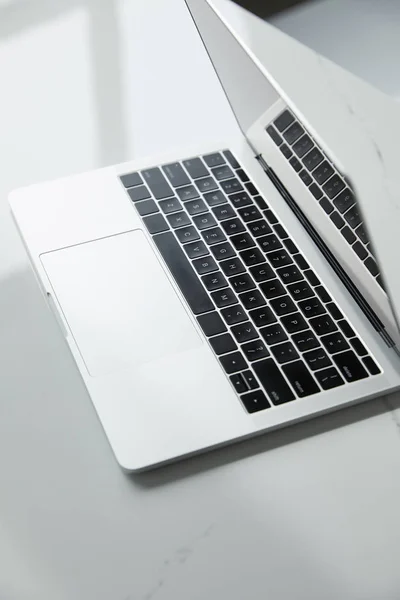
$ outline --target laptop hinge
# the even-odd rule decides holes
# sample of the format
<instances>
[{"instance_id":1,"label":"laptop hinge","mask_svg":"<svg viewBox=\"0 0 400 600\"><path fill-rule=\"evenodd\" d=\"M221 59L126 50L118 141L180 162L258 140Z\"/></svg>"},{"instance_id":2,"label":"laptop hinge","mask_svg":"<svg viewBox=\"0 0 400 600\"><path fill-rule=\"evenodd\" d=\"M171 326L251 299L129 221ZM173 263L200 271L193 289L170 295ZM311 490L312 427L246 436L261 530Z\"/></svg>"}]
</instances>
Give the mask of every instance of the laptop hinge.
<instances>
[{"instance_id":1,"label":"laptop hinge","mask_svg":"<svg viewBox=\"0 0 400 600\"><path fill-rule=\"evenodd\" d=\"M395 342L386 330L384 325L353 282L316 230L305 215L274 171L265 160L261 153L255 156L269 178L310 236L322 254L358 305L388 347L394 350L400 357L400 352L397 348Z\"/></svg>"}]
</instances>

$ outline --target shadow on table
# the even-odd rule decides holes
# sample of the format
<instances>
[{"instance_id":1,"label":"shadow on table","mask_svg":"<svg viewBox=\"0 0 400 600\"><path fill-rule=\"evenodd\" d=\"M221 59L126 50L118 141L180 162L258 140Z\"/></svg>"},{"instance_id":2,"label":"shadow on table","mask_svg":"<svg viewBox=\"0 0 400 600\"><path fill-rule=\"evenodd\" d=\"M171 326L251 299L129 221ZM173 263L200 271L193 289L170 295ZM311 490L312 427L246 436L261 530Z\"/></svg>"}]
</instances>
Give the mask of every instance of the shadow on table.
<instances>
[{"instance_id":1,"label":"shadow on table","mask_svg":"<svg viewBox=\"0 0 400 600\"><path fill-rule=\"evenodd\" d=\"M199 454L181 461L151 471L128 475L135 484L148 488L164 485L180 479L196 475L202 472L227 465L234 462L243 460L262 453L276 449L282 446L295 443L310 437L323 434L386 413L392 412L392 417L400 437L400 416L396 415L394 411L400 408L400 393L386 397L378 398L327 414L264 434L247 440L222 447L204 454Z\"/></svg>"}]
</instances>

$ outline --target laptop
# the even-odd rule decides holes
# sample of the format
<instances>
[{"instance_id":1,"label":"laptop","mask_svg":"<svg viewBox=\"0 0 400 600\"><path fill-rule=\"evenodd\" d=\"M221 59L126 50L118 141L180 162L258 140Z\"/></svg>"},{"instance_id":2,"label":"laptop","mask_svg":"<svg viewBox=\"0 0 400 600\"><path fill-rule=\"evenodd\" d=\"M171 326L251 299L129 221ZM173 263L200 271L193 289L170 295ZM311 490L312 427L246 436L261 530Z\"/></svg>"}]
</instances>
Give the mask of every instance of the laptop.
<instances>
[{"instance_id":1,"label":"laptop","mask_svg":"<svg viewBox=\"0 0 400 600\"><path fill-rule=\"evenodd\" d=\"M202 147L184 148L169 155L126 163L14 191L10 197L11 210L44 295L73 356L118 462L126 471L141 471L269 431L393 391L400 386L399 332L387 289L395 307L400 305L400 293L386 237L394 233L393 214L399 210L382 171L384 158L360 138L345 112L332 129L330 118L339 116L344 103L329 101L329 115L294 105L276 74L269 72L263 42L267 27L270 35L283 36L258 18L226 0L187 0L187 5L239 124L228 139ZM345 145L334 135L350 123ZM311 51L296 45L298 56ZM382 210L373 202L377 189ZM362 165L351 160L357 152Z\"/></svg>"}]
</instances>

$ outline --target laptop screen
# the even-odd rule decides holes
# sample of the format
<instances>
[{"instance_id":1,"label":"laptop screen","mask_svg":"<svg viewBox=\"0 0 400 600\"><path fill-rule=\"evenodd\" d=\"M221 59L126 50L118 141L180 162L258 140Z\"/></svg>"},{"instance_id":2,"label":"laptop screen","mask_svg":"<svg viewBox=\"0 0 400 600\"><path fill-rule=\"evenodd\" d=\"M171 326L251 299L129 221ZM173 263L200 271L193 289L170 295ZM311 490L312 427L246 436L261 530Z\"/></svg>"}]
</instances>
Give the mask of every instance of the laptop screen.
<instances>
[{"instance_id":1,"label":"laptop screen","mask_svg":"<svg viewBox=\"0 0 400 600\"><path fill-rule=\"evenodd\" d=\"M342 67L362 78L389 95L400 100L400 71L398 67L398 58L400 54L400 1L395 0L232 0L255 14Z\"/></svg>"}]
</instances>

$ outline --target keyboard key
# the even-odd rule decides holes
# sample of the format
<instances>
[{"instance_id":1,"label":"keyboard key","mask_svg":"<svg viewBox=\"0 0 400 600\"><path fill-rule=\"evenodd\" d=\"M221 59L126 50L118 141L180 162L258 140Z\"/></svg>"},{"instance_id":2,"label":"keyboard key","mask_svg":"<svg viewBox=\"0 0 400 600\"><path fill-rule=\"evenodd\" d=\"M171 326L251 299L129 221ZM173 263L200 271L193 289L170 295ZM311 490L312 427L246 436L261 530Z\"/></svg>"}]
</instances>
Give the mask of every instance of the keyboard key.
<instances>
[{"instance_id":1,"label":"keyboard key","mask_svg":"<svg viewBox=\"0 0 400 600\"><path fill-rule=\"evenodd\" d=\"M215 291L210 294L216 306L220 308L226 307L238 303L236 296L233 291L229 288L223 288L225 289Z\"/></svg>"},{"instance_id":2,"label":"keyboard key","mask_svg":"<svg viewBox=\"0 0 400 600\"><path fill-rule=\"evenodd\" d=\"M271 351L278 363L281 364L295 360L299 358L299 356L292 343L290 342L285 342L285 343L274 346L271 349Z\"/></svg>"},{"instance_id":3,"label":"keyboard key","mask_svg":"<svg viewBox=\"0 0 400 600\"><path fill-rule=\"evenodd\" d=\"M257 239L257 241L261 248L265 253L273 251L278 249L282 247L282 245L277 236L273 234L269 234L269 235L264 236Z\"/></svg>"},{"instance_id":4,"label":"keyboard key","mask_svg":"<svg viewBox=\"0 0 400 600\"><path fill-rule=\"evenodd\" d=\"M153 239L159 251L193 313L197 315L215 309L209 297L176 239L173 233L167 232L155 236Z\"/></svg>"},{"instance_id":5,"label":"keyboard key","mask_svg":"<svg viewBox=\"0 0 400 600\"><path fill-rule=\"evenodd\" d=\"M299 158L302 158L305 154L309 152L313 146L313 143L311 139L308 135L309 134L304 134L293 146L293 150Z\"/></svg>"},{"instance_id":6,"label":"keyboard key","mask_svg":"<svg viewBox=\"0 0 400 600\"><path fill-rule=\"evenodd\" d=\"M204 333L208 337L213 336L227 331L227 329L219 314L215 311L201 315L197 319L199 324Z\"/></svg>"},{"instance_id":7,"label":"keyboard key","mask_svg":"<svg viewBox=\"0 0 400 600\"><path fill-rule=\"evenodd\" d=\"M226 194L232 194L243 190L243 187L239 180L235 178L234 178L220 182L221 187Z\"/></svg>"},{"instance_id":8,"label":"keyboard key","mask_svg":"<svg viewBox=\"0 0 400 600\"><path fill-rule=\"evenodd\" d=\"M320 205L324 212L329 215L330 214L333 212L334 208L331 202L324 196L320 201Z\"/></svg>"},{"instance_id":9,"label":"keyboard key","mask_svg":"<svg viewBox=\"0 0 400 600\"><path fill-rule=\"evenodd\" d=\"M223 154L231 166L235 169L239 168L240 166L238 162L230 150L225 150L224 152L223 150Z\"/></svg>"},{"instance_id":10,"label":"keyboard key","mask_svg":"<svg viewBox=\"0 0 400 600\"><path fill-rule=\"evenodd\" d=\"M183 203L184 202L185 202L199 197L199 193L193 185L188 185L188 186L177 189L176 192Z\"/></svg>"},{"instance_id":11,"label":"keyboard key","mask_svg":"<svg viewBox=\"0 0 400 600\"><path fill-rule=\"evenodd\" d=\"M120 177L120 179L125 188L142 185L143 181L139 173L135 172L124 175Z\"/></svg>"},{"instance_id":12,"label":"keyboard key","mask_svg":"<svg viewBox=\"0 0 400 600\"><path fill-rule=\"evenodd\" d=\"M216 167L211 170L213 176L219 181L225 179L232 178L234 175L230 167L225 164L225 165L220 166Z\"/></svg>"},{"instance_id":13,"label":"keyboard key","mask_svg":"<svg viewBox=\"0 0 400 600\"><path fill-rule=\"evenodd\" d=\"M318 295L321 300L322 301L326 303L331 301L332 300L330 296L326 290L323 286L319 286L315 288L315 291Z\"/></svg>"},{"instance_id":14,"label":"keyboard key","mask_svg":"<svg viewBox=\"0 0 400 600\"><path fill-rule=\"evenodd\" d=\"M225 164L225 160L222 155L218 152L206 155L202 156L204 161L210 169L211 168L221 165Z\"/></svg>"},{"instance_id":15,"label":"keyboard key","mask_svg":"<svg viewBox=\"0 0 400 600\"><path fill-rule=\"evenodd\" d=\"M191 201L187 202L186 201L185 207L189 215L194 216L208 211L208 209L203 200L199 199Z\"/></svg>"},{"instance_id":16,"label":"keyboard key","mask_svg":"<svg viewBox=\"0 0 400 600\"><path fill-rule=\"evenodd\" d=\"M252 319L256 326L260 328L273 323L276 322L276 318L271 309L266 306L262 306L264 307L253 309L255 310L250 310L249 315L251 319Z\"/></svg>"},{"instance_id":17,"label":"keyboard key","mask_svg":"<svg viewBox=\"0 0 400 600\"><path fill-rule=\"evenodd\" d=\"M188 226L188 227L181 228L176 231L177 236L179 240L182 244L189 242L194 241L199 239L199 235L196 229L192 226Z\"/></svg>"},{"instance_id":18,"label":"keyboard key","mask_svg":"<svg viewBox=\"0 0 400 600\"><path fill-rule=\"evenodd\" d=\"M279 146L281 145L283 141L281 137L274 127L271 125L267 127L266 130L268 134L277 146Z\"/></svg>"},{"instance_id":19,"label":"keyboard key","mask_svg":"<svg viewBox=\"0 0 400 600\"><path fill-rule=\"evenodd\" d=\"M240 394L244 392L248 391L248 389L245 381L241 373L237 373L235 374L230 376L230 380L237 393Z\"/></svg>"},{"instance_id":20,"label":"keyboard key","mask_svg":"<svg viewBox=\"0 0 400 600\"><path fill-rule=\"evenodd\" d=\"M293 153L287 144L283 143L280 147L280 150L286 159L289 159L291 156L292 158Z\"/></svg>"},{"instance_id":21,"label":"keyboard key","mask_svg":"<svg viewBox=\"0 0 400 600\"><path fill-rule=\"evenodd\" d=\"M264 256L259 249L255 248L251 248L240 252L240 256L245 264L248 266L252 266L261 263L265 263L265 259Z\"/></svg>"},{"instance_id":22,"label":"keyboard key","mask_svg":"<svg viewBox=\"0 0 400 600\"><path fill-rule=\"evenodd\" d=\"M241 221L237 218L235 218L228 220L224 221L221 225L222 228L228 236L236 234L245 231L245 228Z\"/></svg>"},{"instance_id":23,"label":"keyboard key","mask_svg":"<svg viewBox=\"0 0 400 600\"><path fill-rule=\"evenodd\" d=\"M159 205L161 209L164 214L168 214L182 210L182 206L178 199L179 198L173 197L159 202Z\"/></svg>"},{"instance_id":24,"label":"keyboard key","mask_svg":"<svg viewBox=\"0 0 400 600\"><path fill-rule=\"evenodd\" d=\"M294 395L275 362L271 359L267 359L254 363L253 368L261 383L268 397L276 406L295 399Z\"/></svg>"},{"instance_id":25,"label":"keyboard key","mask_svg":"<svg viewBox=\"0 0 400 600\"><path fill-rule=\"evenodd\" d=\"M277 251L269 253L267 258L270 262L274 268L282 267L287 265L292 264L292 259L284 249L282 249Z\"/></svg>"},{"instance_id":26,"label":"keyboard key","mask_svg":"<svg viewBox=\"0 0 400 600\"><path fill-rule=\"evenodd\" d=\"M368 377L368 373L362 364L353 351L349 350L351 351L341 353L337 355L333 356L333 361L335 362L341 373L348 382L352 382Z\"/></svg>"},{"instance_id":27,"label":"keyboard key","mask_svg":"<svg viewBox=\"0 0 400 600\"><path fill-rule=\"evenodd\" d=\"M245 223L257 220L262 218L262 216L260 212L256 206L255 205L251 205L251 206L244 208L239 209L238 212Z\"/></svg>"},{"instance_id":28,"label":"keyboard key","mask_svg":"<svg viewBox=\"0 0 400 600\"><path fill-rule=\"evenodd\" d=\"M296 306L288 295L270 300L270 304L277 315L280 316L286 315L297 311Z\"/></svg>"},{"instance_id":29,"label":"keyboard key","mask_svg":"<svg viewBox=\"0 0 400 600\"><path fill-rule=\"evenodd\" d=\"M240 352L234 352L221 357L219 359L226 373L230 374L247 368L247 364Z\"/></svg>"},{"instance_id":30,"label":"keyboard key","mask_svg":"<svg viewBox=\"0 0 400 600\"><path fill-rule=\"evenodd\" d=\"M254 279L258 282L263 282L275 278L275 274L271 267L265 262L264 263L254 266L249 269Z\"/></svg>"},{"instance_id":31,"label":"keyboard key","mask_svg":"<svg viewBox=\"0 0 400 600\"><path fill-rule=\"evenodd\" d=\"M323 194L320 188L314 183L312 183L309 187L309 189L312 194L316 199L316 200L320 200L322 198Z\"/></svg>"},{"instance_id":32,"label":"keyboard key","mask_svg":"<svg viewBox=\"0 0 400 600\"><path fill-rule=\"evenodd\" d=\"M154 201L155 200L145 200L135 204L135 206L140 216L145 216L154 213L159 212L159 209L157 205Z\"/></svg>"},{"instance_id":33,"label":"keyboard key","mask_svg":"<svg viewBox=\"0 0 400 600\"><path fill-rule=\"evenodd\" d=\"M324 390L328 390L343 385L344 381L335 367L331 367L317 372L316 371L315 376L321 386Z\"/></svg>"},{"instance_id":34,"label":"keyboard key","mask_svg":"<svg viewBox=\"0 0 400 600\"><path fill-rule=\"evenodd\" d=\"M240 304L238 304L231 307L221 310L221 314L228 325L231 325L245 321L248 319L247 315L243 308Z\"/></svg>"},{"instance_id":35,"label":"keyboard key","mask_svg":"<svg viewBox=\"0 0 400 600\"><path fill-rule=\"evenodd\" d=\"M346 337L353 337L356 335L353 329L348 322L344 320L340 320L337 324L338 324L343 333Z\"/></svg>"},{"instance_id":36,"label":"keyboard key","mask_svg":"<svg viewBox=\"0 0 400 600\"><path fill-rule=\"evenodd\" d=\"M274 324L260 329L260 333L268 345L273 345L287 340L288 338L286 334L280 324Z\"/></svg>"},{"instance_id":37,"label":"keyboard key","mask_svg":"<svg viewBox=\"0 0 400 600\"><path fill-rule=\"evenodd\" d=\"M320 390L314 379L307 369L302 361L300 360L284 365L282 368L287 378L299 397L305 397L319 392Z\"/></svg>"},{"instance_id":38,"label":"keyboard key","mask_svg":"<svg viewBox=\"0 0 400 600\"><path fill-rule=\"evenodd\" d=\"M338 212L334 211L330 216L330 218L337 228L340 229L344 226L345 222Z\"/></svg>"},{"instance_id":39,"label":"keyboard key","mask_svg":"<svg viewBox=\"0 0 400 600\"><path fill-rule=\"evenodd\" d=\"M299 123L295 121L283 134L284 139L286 140L288 144L292 145L295 142L303 135L304 131L303 127Z\"/></svg>"},{"instance_id":40,"label":"keyboard key","mask_svg":"<svg viewBox=\"0 0 400 600\"><path fill-rule=\"evenodd\" d=\"M251 277L247 273L243 273L243 274L235 276L230 279L230 283L235 291L239 293L250 290L256 287Z\"/></svg>"},{"instance_id":41,"label":"keyboard key","mask_svg":"<svg viewBox=\"0 0 400 600\"><path fill-rule=\"evenodd\" d=\"M206 193L218 189L218 186L215 180L211 177L204 177L206 178L199 179L195 181L196 185L198 189L201 193Z\"/></svg>"},{"instance_id":42,"label":"keyboard key","mask_svg":"<svg viewBox=\"0 0 400 600\"><path fill-rule=\"evenodd\" d=\"M298 159L294 156L289 160L290 164L296 172L299 172L302 168L302 166Z\"/></svg>"},{"instance_id":43,"label":"keyboard key","mask_svg":"<svg viewBox=\"0 0 400 600\"><path fill-rule=\"evenodd\" d=\"M323 160L323 156L322 154L317 147L315 147L305 156L304 157L302 162L309 171L313 171Z\"/></svg>"},{"instance_id":44,"label":"keyboard key","mask_svg":"<svg viewBox=\"0 0 400 600\"><path fill-rule=\"evenodd\" d=\"M212 210L212 211L214 215L219 221L223 221L230 218L235 217L235 212L232 206L228 204L224 204L226 205L215 206Z\"/></svg>"},{"instance_id":45,"label":"keyboard key","mask_svg":"<svg viewBox=\"0 0 400 600\"><path fill-rule=\"evenodd\" d=\"M331 302L326 305L326 307L330 313L332 317L336 320L343 319L343 315L340 310L335 303Z\"/></svg>"},{"instance_id":46,"label":"keyboard key","mask_svg":"<svg viewBox=\"0 0 400 600\"><path fill-rule=\"evenodd\" d=\"M204 194L204 198L207 203L210 207L213 207L219 205L224 204L228 201L227 200L224 194L219 190L217 190L217 191Z\"/></svg>"},{"instance_id":47,"label":"keyboard key","mask_svg":"<svg viewBox=\"0 0 400 600\"><path fill-rule=\"evenodd\" d=\"M308 172L304 169L303 169L299 172L299 176L305 185L309 186L312 182L313 181L311 177Z\"/></svg>"},{"instance_id":48,"label":"keyboard key","mask_svg":"<svg viewBox=\"0 0 400 600\"><path fill-rule=\"evenodd\" d=\"M245 184L245 186L248 192L253 196L255 196L259 195L259 191L258 190L252 182L249 182Z\"/></svg>"},{"instance_id":49,"label":"keyboard key","mask_svg":"<svg viewBox=\"0 0 400 600\"><path fill-rule=\"evenodd\" d=\"M231 330L235 338L238 343L243 343L257 338L258 334L256 330L250 321L245 322L231 327Z\"/></svg>"},{"instance_id":50,"label":"keyboard key","mask_svg":"<svg viewBox=\"0 0 400 600\"><path fill-rule=\"evenodd\" d=\"M286 292L285 288L284 288L277 278L266 282L260 283L260 287L265 297L269 299L284 295Z\"/></svg>"},{"instance_id":51,"label":"keyboard key","mask_svg":"<svg viewBox=\"0 0 400 600\"><path fill-rule=\"evenodd\" d=\"M304 274L310 284L314 286L318 286L320 283L319 279L317 277L314 272L310 269L309 269L305 271L304 270Z\"/></svg>"},{"instance_id":52,"label":"keyboard key","mask_svg":"<svg viewBox=\"0 0 400 600\"><path fill-rule=\"evenodd\" d=\"M364 356L368 354L368 352L363 344L360 339L359 339L355 337L349 340L351 345L355 351L359 356Z\"/></svg>"},{"instance_id":53,"label":"keyboard key","mask_svg":"<svg viewBox=\"0 0 400 600\"><path fill-rule=\"evenodd\" d=\"M297 264L299 268L300 268L303 270L307 270L306 272L308 273L309 266L307 262L304 257L300 254L297 254L293 256L293 257ZM313 273L311 270L310 273ZM305 272L304 274L307 276Z\"/></svg>"},{"instance_id":54,"label":"keyboard key","mask_svg":"<svg viewBox=\"0 0 400 600\"><path fill-rule=\"evenodd\" d=\"M169 228L168 224L164 218L161 214L156 214L149 216L142 219L146 227L150 234L155 234L160 232L167 231Z\"/></svg>"},{"instance_id":55,"label":"keyboard key","mask_svg":"<svg viewBox=\"0 0 400 600\"><path fill-rule=\"evenodd\" d=\"M354 243L352 247L355 252L361 260L364 260L368 255L368 253L364 246L358 241Z\"/></svg>"},{"instance_id":56,"label":"keyboard key","mask_svg":"<svg viewBox=\"0 0 400 600\"><path fill-rule=\"evenodd\" d=\"M342 213L345 213L350 207L354 205L355 199L353 194L347 187L333 200L333 203L338 210Z\"/></svg>"},{"instance_id":57,"label":"keyboard key","mask_svg":"<svg viewBox=\"0 0 400 600\"><path fill-rule=\"evenodd\" d=\"M367 234L367 233L363 224L361 224L356 228L355 232L356 234L362 242L364 244L370 243L369 242Z\"/></svg>"},{"instance_id":58,"label":"keyboard key","mask_svg":"<svg viewBox=\"0 0 400 600\"><path fill-rule=\"evenodd\" d=\"M203 275L214 271L218 269L218 267L214 259L210 256L206 256L204 257L193 260L193 265L196 271L199 275Z\"/></svg>"},{"instance_id":59,"label":"keyboard key","mask_svg":"<svg viewBox=\"0 0 400 600\"><path fill-rule=\"evenodd\" d=\"M355 205L347 211L344 215L345 219L352 229L354 229L359 226L362 220L361 215L357 206L358 205Z\"/></svg>"},{"instance_id":60,"label":"keyboard key","mask_svg":"<svg viewBox=\"0 0 400 600\"><path fill-rule=\"evenodd\" d=\"M181 165L177 162L165 165L162 168L166 176L173 187L178 187L186 185L190 183L190 181L187 175Z\"/></svg>"},{"instance_id":61,"label":"keyboard key","mask_svg":"<svg viewBox=\"0 0 400 600\"><path fill-rule=\"evenodd\" d=\"M323 189L327 196L331 199L335 197L345 186L345 185L342 179L336 174L328 180L328 182L323 185Z\"/></svg>"},{"instance_id":62,"label":"keyboard key","mask_svg":"<svg viewBox=\"0 0 400 600\"><path fill-rule=\"evenodd\" d=\"M236 235L231 237L230 240L234 246L238 251L246 249L251 247L254 246L254 241L252 237L247 233L241 233L243 234Z\"/></svg>"},{"instance_id":63,"label":"keyboard key","mask_svg":"<svg viewBox=\"0 0 400 600\"><path fill-rule=\"evenodd\" d=\"M209 175L208 171L204 164L199 157L183 161L184 166L189 173L192 178L195 179L203 177Z\"/></svg>"},{"instance_id":64,"label":"keyboard key","mask_svg":"<svg viewBox=\"0 0 400 600\"><path fill-rule=\"evenodd\" d=\"M128 193L130 197L133 202L137 202L151 197L151 195L149 191L145 185L137 187L129 189L128 188Z\"/></svg>"},{"instance_id":65,"label":"keyboard key","mask_svg":"<svg viewBox=\"0 0 400 600\"><path fill-rule=\"evenodd\" d=\"M311 349L318 347L319 343L315 335L310 331L312 330L308 330L294 335L293 334L292 339L300 352L304 352Z\"/></svg>"},{"instance_id":66,"label":"keyboard key","mask_svg":"<svg viewBox=\"0 0 400 600\"><path fill-rule=\"evenodd\" d=\"M202 278L203 283L208 291L212 291L223 288L229 286L227 281L221 272L217 271L217 272L204 275ZM194 266L197 261L193 261ZM199 259L197 260L201 261L204 259Z\"/></svg>"},{"instance_id":67,"label":"keyboard key","mask_svg":"<svg viewBox=\"0 0 400 600\"><path fill-rule=\"evenodd\" d=\"M237 349L237 345L232 336L228 333L224 333L226 334L219 335L215 337L210 338L209 341L214 351L218 355L225 354L232 351Z\"/></svg>"},{"instance_id":68,"label":"keyboard key","mask_svg":"<svg viewBox=\"0 0 400 600\"><path fill-rule=\"evenodd\" d=\"M233 206L237 209L248 206L252 204L252 201L250 197L247 193L248 192L243 191L243 192L236 193L229 196L229 199Z\"/></svg>"},{"instance_id":69,"label":"keyboard key","mask_svg":"<svg viewBox=\"0 0 400 600\"><path fill-rule=\"evenodd\" d=\"M240 300L244 305L246 309L251 309L256 308L262 306L266 304L265 300L261 294L258 290L252 290L254 291L245 292L240 295Z\"/></svg>"},{"instance_id":70,"label":"keyboard key","mask_svg":"<svg viewBox=\"0 0 400 600\"><path fill-rule=\"evenodd\" d=\"M229 243L230 242L224 242L224 243L216 245L211 247L211 251L215 258L219 261L227 259L232 257L236 255L235 251Z\"/></svg>"},{"instance_id":71,"label":"keyboard key","mask_svg":"<svg viewBox=\"0 0 400 600\"><path fill-rule=\"evenodd\" d=\"M253 413L270 408L270 404L267 399L264 393L260 390L254 390L256 391L249 392L240 396L241 400L243 403L248 413L252 414Z\"/></svg>"},{"instance_id":72,"label":"keyboard key","mask_svg":"<svg viewBox=\"0 0 400 600\"><path fill-rule=\"evenodd\" d=\"M322 347L313 350L309 351L304 354L303 357L310 368L313 371L330 366L332 363L330 359Z\"/></svg>"},{"instance_id":73,"label":"keyboard key","mask_svg":"<svg viewBox=\"0 0 400 600\"><path fill-rule=\"evenodd\" d=\"M169 197L174 195L174 194L171 188L161 170L157 166L152 168L146 169L141 172L143 178L150 189L154 197L158 200Z\"/></svg>"},{"instance_id":74,"label":"keyboard key","mask_svg":"<svg viewBox=\"0 0 400 600\"><path fill-rule=\"evenodd\" d=\"M334 354L350 348L346 340L341 333L337 331L337 332L327 335L321 338L322 343L330 354Z\"/></svg>"},{"instance_id":75,"label":"keyboard key","mask_svg":"<svg viewBox=\"0 0 400 600\"><path fill-rule=\"evenodd\" d=\"M199 242L195 242L187 244L184 246L184 250L185 250L189 258L193 259L208 255L208 250L204 243L200 241Z\"/></svg>"},{"instance_id":76,"label":"keyboard key","mask_svg":"<svg viewBox=\"0 0 400 600\"><path fill-rule=\"evenodd\" d=\"M375 276L379 274L379 270L377 265L375 261L372 257L368 257L364 262L365 265L372 275Z\"/></svg>"},{"instance_id":77,"label":"keyboard key","mask_svg":"<svg viewBox=\"0 0 400 600\"><path fill-rule=\"evenodd\" d=\"M298 305L303 314L308 318L315 317L324 314L325 310L319 299L315 297L305 300L299 302Z\"/></svg>"},{"instance_id":78,"label":"keyboard key","mask_svg":"<svg viewBox=\"0 0 400 600\"><path fill-rule=\"evenodd\" d=\"M204 230L206 231L201 231L201 234L205 242L209 245L211 245L219 243L226 241L226 237L223 232L219 227L215 227L215 228ZM212 215L210 215L212 219L213 219Z\"/></svg>"},{"instance_id":79,"label":"keyboard key","mask_svg":"<svg viewBox=\"0 0 400 600\"><path fill-rule=\"evenodd\" d=\"M303 280L303 276L301 272L296 265L292 264L278 269L276 271L281 280L286 284L292 283Z\"/></svg>"},{"instance_id":80,"label":"keyboard key","mask_svg":"<svg viewBox=\"0 0 400 600\"><path fill-rule=\"evenodd\" d=\"M376 375L380 373L381 372L379 368L372 358L368 356L362 359L364 364L367 368L371 375Z\"/></svg>"},{"instance_id":81,"label":"keyboard key","mask_svg":"<svg viewBox=\"0 0 400 600\"><path fill-rule=\"evenodd\" d=\"M264 358L268 357L270 353L269 352L265 344L259 339L246 343L241 346L241 348L244 353L246 358L250 362Z\"/></svg>"},{"instance_id":82,"label":"keyboard key","mask_svg":"<svg viewBox=\"0 0 400 600\"><path fill-rule=\"evenodd\" d=\"M283 132L288 126L292 124L294 120L294 116L286 109L274 122L275 127L281 132Z\"/></svg>"},{"instance_id":83,"label":"keyboard key","mask_svg":"<svg viewBox=\"0 0 400 600\"><path fill-rule=\"evenodd\" d=\"M301 282L288 285L288 290L292 297L297 301L309 298L314 296L314 292L307 282L303 281Z\"/></svg>"},{"instance_id":84,"label":"keyboard key","mask_svg":"<svg viewBox=\"0 0 400 600\"><path fill-rule=\"evenodd\" d=\"M278 220L273 212L269 209L267 210L265 210L264 215L265 217L271 225L277 224L278 222ZM261 209L262 207L259 203L258 205Z\"/></svg>"},{"instance_id":85,"label":"keyboard key","mask_svg":"<svg viewBox=\"0 0 400 600\"><path fill-rule=\"evenodd\" d=\"M183 212L179 212L167 215L167 219L171 226L174 229L185 226L192 224L188 216L185 212L181 211Z\"/></svg>"},{"instance_id":86,"label":"keyboard key","mask_svg":"<svg viewBox=\"0 0 400 600\"><path fill-rule=\"evenodd\" d=\"M207 212L207 213L193 217L193 221L196 226L199 230L208 229L206 228L214 227L217 225L216 221L213 215L209 212Z\"/></svg>"},{"instance_id":87,"label":"keyboard key","mask_svg":"<svg viewBox=\"0 0 400 600\"><path fill-rule=\"evenodd\" d=\"M320 316L310 319L310 325L318 335L324 335L337 330L337 328L335 324L329 315L325 314Z\"/></svg>"},{"instance_id":88,"label":"keyboard key","mask_svg":"<svg viewBox=\"0 0 400 600\"><path fill-rule=\"evenodd\" d=\"M266 234L268 234L272 232L272 230L268 223L264 220L257 220L259 221L254 221L248 224L247 226L252 236L256 238Z\"/></svg>"},{"instance_id":89,"label":"keyboard key","mask_svg":"<svg viewBox=\"0 0 400 600\"><path fill-rule=\"evenodd\" d=\"M300 313L297 312L292 314L281 317L281 322L285 328L290 334L299 332L307 329L308 326L305 320Z\"/></svg>"},{"instance_id":90,"label":"keyboard key","mask_svg":"<svg viewBox=\"0 0 400 600\"><path fill-rule=\"evenodd\" d=\"M236 171L236 174L242 182L248 182L249 180L249 178L245 172L242 168L241 168Z\"/></svg>"},{"instance_id":91,"label":"keyboard key","mask_svg":"<svg viewBox=\"0 0 400 600\"><path fill-rule=\"evenodd\" d=\"M254 201L260 210L264 210L268 209L268 206L264 199L260 196L257 196L253 198Z\"/></svg>"},{"instance_id":92,"label":"keyboard key","mask_svg":"<svg viewBox=\"0 0 400 600\"><path fill-rule=\"evenodd\" d=\"M356 236L355 236L350 228L347 225L341 229L341 232L343 236L349 244L351 244L356 240Z\"/></svg>"},{"instance_id":93,"label":"keyboard key","mask_svg":"<svg viewBox=\"0 0 400 600\"><path fill-rule=\"evenodd\" d=\"M220 263L221 268L225 275L229 277L245 272L245 268L242 262L237 258L231 258L233 259L225 260ZM218 248L217 246L212 249ZM224 244L221 245L224 246Z\"/></svg>"},{"instance_id":94,"label":"keyboard key","mask_svg":"<svg viewBox=\"0 0 400 600\"><path fill-rule=\"evenodd\" d=\"M325 160L311 173L319 185L322 185L333 175L334 171L330 164Z\"/></svg>"}]
</instances>

